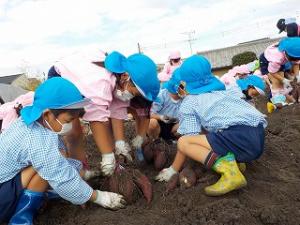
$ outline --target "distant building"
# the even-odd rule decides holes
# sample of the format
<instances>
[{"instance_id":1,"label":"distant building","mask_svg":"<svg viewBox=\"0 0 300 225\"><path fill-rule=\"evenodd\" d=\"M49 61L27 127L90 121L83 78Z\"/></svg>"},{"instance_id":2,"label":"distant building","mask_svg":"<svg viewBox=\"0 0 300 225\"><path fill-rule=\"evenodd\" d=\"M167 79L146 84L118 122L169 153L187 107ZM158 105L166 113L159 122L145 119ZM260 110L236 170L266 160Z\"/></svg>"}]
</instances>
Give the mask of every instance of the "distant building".
<instances>
[{"instance_id":1,"label":"distant building","mask_svg":"<svg viewBox=\"0 0 300 225\"><path fill-rule=\"evenodd\" d=\"M232 66L232 57L240 53L242 53L246 51L249 51L254 52L258 58L260 54L263 53L266 48L270 45L279 41L281 39L279 38L272 39L268 38L264 38L264 39L255 40L238 44L238 45L233 46L224 48L200 52L196 53L204 56L211 62L212 68L214 74L220 76L226 73Z\"/></svg>"},{"instance_id":2,"label":"distant building","mask_svg":"<svg viewBox=\"0 0 300 225\"><path fill-rule=\"evenodd\" d=\"M23 74L15 74L13 75L0 76L0 83L8 84L12 84L14 80L15 80L20 76Z\"/></svg>"},{"instance_id":3,"label":"distant building","mask_svg":"<svg viewBox=\"0 0 300 225\"><path fill-rule=\"evenodd\" d=\"M15 67L9 68L7 68L3 67L5 68L0 68L0 83L9 84L10 84L21 75L25 74L23 73L25 72L21 70L23 69L17 68L13 68Z\"/></svg>"}]
</instances>

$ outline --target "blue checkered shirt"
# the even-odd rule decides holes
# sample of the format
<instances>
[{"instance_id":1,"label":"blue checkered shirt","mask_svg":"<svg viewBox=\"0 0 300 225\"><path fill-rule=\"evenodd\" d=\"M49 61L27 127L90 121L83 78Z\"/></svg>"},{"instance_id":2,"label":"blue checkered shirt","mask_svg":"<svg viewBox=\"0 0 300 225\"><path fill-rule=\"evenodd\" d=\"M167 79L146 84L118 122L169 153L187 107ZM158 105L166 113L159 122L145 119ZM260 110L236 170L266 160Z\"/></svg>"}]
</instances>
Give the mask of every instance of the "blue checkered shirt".
<instances>
[{"instance_id":1,"label":"blue checkered shirt","mask_svg":"<svg viewBox=\"0 0 300 225\"><path fill-rule=\"evenodd\" d=\"M176 103L172 101L168 91L167 89L162 89L159 93L158 97L159 101L160 102L154 102L152 105L151 110L151 114L165 115L166 116L173 118L178 118L178 114L181 102L181 99L180 101Z\"/></svg>"},{"instance_id":2,"label":"blue checkered shirt","mask_svg":"<svg viewBox=\"0 0 300 225\"><path fill-rule=\"evenodd\" d=\"M81 166L76 160L68 160L62 156L59 150L59 144L58 135L42 126L36 122L29 126L25 125L21 118L20 118L11 124L9 128L0 134L0 163L1 167L0 172L0 184L13 178L25 168L29 166L32 166L44 180L48 181L50 186L63 198L75 204L82 204L88 201L92 194L93 190L86 182L82 180L77 170L79 170Z\"/></svg>"},{"instance_id":3,"label":"blue checkered shirt","mask_svg":"<svg viewBox=\"0 0 300 225\"><path fill-rule=\"evenodd\" d=\"M203 128L209 132L216 132L237 125L243 125L255 127L262 123L265 128L267 126L267 122L265 119L265 115L261 113L256 109L237 95L233 95L230 91L217 91L198 95L189 95L185 97L180 107L179 114L179 127L178 132L183 135L197 135L201 132Z\"/></svg>"}]
</instances>

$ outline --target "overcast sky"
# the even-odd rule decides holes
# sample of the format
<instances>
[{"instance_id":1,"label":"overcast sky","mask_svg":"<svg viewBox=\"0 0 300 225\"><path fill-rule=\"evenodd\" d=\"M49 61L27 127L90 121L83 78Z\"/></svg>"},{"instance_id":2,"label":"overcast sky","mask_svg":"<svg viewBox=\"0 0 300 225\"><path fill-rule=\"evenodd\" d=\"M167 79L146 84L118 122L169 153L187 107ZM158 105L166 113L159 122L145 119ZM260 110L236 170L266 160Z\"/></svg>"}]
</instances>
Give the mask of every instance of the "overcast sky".
<instances>
[{"instance_id":1,"label":"overcast sky","mask_svg":"<svg viewBox=\"0 0 300 225\"><path fill-rule=\"evenodd\" d=\"M139 43L143 52L153 58L156 63L162 63L166 61L170 50L179 49L184 57L199 51L224 47L251 40L266 37L278 37L278 31L275 24L280 17L297 17L299 22L300 8L299 0L166 0L85 0L0 0L0 76L9 68L22 67L26 64L39 67L45 70L57 59L72 52L88 48L97 48L107 51L117 50L128 56L133 53L137 52L137 43ZM192 50L188 41L189 37L190 32Z\"/></svg>"}]
</instances>

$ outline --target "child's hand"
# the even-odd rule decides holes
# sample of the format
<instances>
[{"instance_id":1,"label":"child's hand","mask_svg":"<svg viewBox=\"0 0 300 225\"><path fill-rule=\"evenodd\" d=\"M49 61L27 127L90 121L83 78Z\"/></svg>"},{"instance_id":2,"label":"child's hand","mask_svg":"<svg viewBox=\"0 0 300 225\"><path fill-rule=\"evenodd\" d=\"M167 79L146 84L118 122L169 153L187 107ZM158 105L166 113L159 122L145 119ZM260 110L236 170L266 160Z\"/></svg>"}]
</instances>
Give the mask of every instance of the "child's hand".
<instances>
[{"instance_id":1,"label":"child's hand","mask_svg":"<svg viewBox=\"0 0 300 225\"><path fill-rule=\"evenodd\" d=\"M179 173L171 166L167 168L166 168L159 172L159 173L155 178L155 180L162 182L164 182L162 181L168 182L174 174Z\"/></svg>"},{"instance_id":2,"label":"child's hand","mask_svg":"<svg viewBox=\"0 0 300 225\"><path fill-rule=\"evenodd\" d=\"M132 162L132 157L130 153L131 152L131 148L130 148L129 144L122 140L119 140L115 142L116 155L122 155L130 162Z\"/></svg>"},{"instance_id":3,"label":"child's hand","mask_svg":"<svg viewBox=\"0 0 300 225\"><path fill-rule=\"evenodd\" d=\"M178 120L175 118L170 117L165 115L161 115L160 118L160 120L167 124L172 123L176 123Z\"/></svg>"},{"instance_id":4,"label":"child's hand","mask_svg":"<svg viewBox=\"0 0 300 225\"><path fill-rule=\"evenodd\" d=\"M115 158L114 153L109 153L107 154L102 154L101 169L102 172L104 176L109 176L113 174L116 166L116 162Z\"/></svg>"},{"instance_id":5,"label":"child's hand","mask_svg":"<svg viewBox=\"0 0 300 225\"><path fill-rule=\"evenodd\" d=\"M284 77L283 82L285 88L291 87L291 83L290 85L291 81L285 78Z\"/></svg>"},{"instance_id":6,"label":"child's hand","mask_svg":"<svg viewBox=\"0 0 300 225\"><path fill-rule=\"evenodd\" d=\"M125 207L126 202L123 197L124 196L111 192L107 192L96 190L97 195L96 200L92 201L95 203L103 207L108 209L117 210Z\"/></svg>"}]
</instances>

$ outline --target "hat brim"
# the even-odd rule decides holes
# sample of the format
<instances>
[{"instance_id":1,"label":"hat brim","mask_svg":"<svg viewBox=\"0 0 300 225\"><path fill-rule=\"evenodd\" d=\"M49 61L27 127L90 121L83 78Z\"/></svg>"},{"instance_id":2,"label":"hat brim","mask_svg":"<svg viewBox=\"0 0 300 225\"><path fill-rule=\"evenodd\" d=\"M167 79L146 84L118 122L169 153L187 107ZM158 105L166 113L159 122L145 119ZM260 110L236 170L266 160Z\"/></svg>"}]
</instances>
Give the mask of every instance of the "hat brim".
<instances>
[{"instance_id":1,"label":"hat brim","mask_svg":"<svg viewBox=\"0 0 300 225\"><path fill-rule=\"evenodd\" d=\"M224 84L218 79L212 75L213 76L210 81L206 85L199 87L198 88L196 83L188 83L187 81L186 87L186 91L190 94L194 95L206 93L210 92L215 91L225 90L226 89Z\"/></svg>"},{"instance_id":2,"label":"hat brim","mask_svg":"<svg viewBox=\"0 0 300 225\"><path fill-rule=\"evenodd\" d=\"M257 90L260 95L265 96L265 92L261 89L257 87L254 88Z\"/></svg>"},{"instance_id":3,"label":"hat brim","mask_svg":"<svg viewBox=\"0 0 300 225\"><path fill-rule=\"evenodd\" d=\"M21 112L21 117L27 126L28 125L29 125L40 118L43 112L43 110L38 108L33 105L32 106L28 106L22 109Z\"/></svg>"},{"instance_id":4,"label":"hat brim","mask_svg":"<svg viewBox=\"0 0 300 225\"><path fill-rule=\"evenodd\" d=\"M29 125L40 118L44 110L32 105L33 106L28 106L22 109L21 112L21 116L26 125ZM79 109L83 108L91 103L91 100L86 98L82 100L77 102L75 102L70 104L62 107L57 107L51 109Z\"/></svg>"},{"instance_id":5,"label":"hat brim","mask_svg":"<svg viewBox=\"0 0 300 225\"><path fill-rule=\"evenodd\" d=\"M92 101L90 99L86 98L83 99L83 100L76 102L72 103L68 105L57 108L54 109L78 109L83 108L88 105L91 104Z\"/></svg>"}]
</instances>

